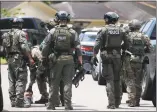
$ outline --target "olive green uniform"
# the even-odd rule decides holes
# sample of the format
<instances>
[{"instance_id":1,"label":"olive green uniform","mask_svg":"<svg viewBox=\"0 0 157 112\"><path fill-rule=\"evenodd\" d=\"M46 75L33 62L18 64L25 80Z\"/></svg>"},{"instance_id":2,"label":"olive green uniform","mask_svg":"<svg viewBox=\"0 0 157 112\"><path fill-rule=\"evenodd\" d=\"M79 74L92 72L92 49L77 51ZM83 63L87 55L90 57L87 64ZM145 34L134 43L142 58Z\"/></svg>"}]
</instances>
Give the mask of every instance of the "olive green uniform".
<instances>
[{"instance_id":1,"label":"olive green uniform","mask_svg":"<svg viewBox=\"0 0 157 112\"><path fill-rule=\"evenodd\" d=\"M26 38L26 34L22 30L16 29L11 29L11 31L7 33L4 34L3 45L5 47L7 56L8 67L8 71L9 87L9 94L11 102L17 101L16 102L16 106L21 107L25 106L24 105L24 93L26 88L27 80L27 69L25 60L22 58L24 57L23 53L31 52L30 51Z\"/></svg>"},{"instance_id":2,"label":"olive green uniform","mask_svg":"<svg viewBox=\"0 0 157 112\"><path fill-rule=\"evenodd\" d=\"M60 88L60 98L58 94L58 96L56 100L56 105L58 105L59 107L60 101L61 100L64 98L63 92L63 88L62 89L61 87L63 87L63 84L61 80ZM46 38L45 38L42 43L41 43L39 47L41 51L43 48L46 44ZM49 68L47 64L47 70L49 72L48 79L49 87L51 82L50 77L50 71L51 67L50 66ZM51 48L48 54L52 52L52 50ZM61 102L65 103L62 101L61 101ZM63 105L63 104L62 103L62 105Z\"/></svg>"},{"instance_id":3,"label":"olive green uniform","mask_svg":"<svg viewBox=\"0 0 157 112\"><path fill-rule=\"evenodd\" d=\"M102 28L102 29L98 34L96 40L96 42L94 48L94 53L97 54L100 48L101 52L102 66L103 67L102 72L102 76L105 78L106 82L106 90L108 98L108 104L109 102L108 108L112 107L110 106L114 106L118 107L120 105L121 101L121 84L120 79L121 61L121 53L120 55L121 45L122 41L124 41L124 49L127 49L128 42L126 34L121 28L113 24L109 24Z\"/></svg>"},{"instance_id":4,"label":"olive green uniform","mask_svg":"<svg viewBox=\"0 0 157 112\"><path fill-rule=\"evenodd\" d=\"M71 101L72 93L72 79L74 75L74 63L72 53L72 48L76 48L78 52L79 55L81 55L79 38L78 39L78 34L72 29L66 27L68 26L59 26L58 24L58 26L51 30L47 37L46 38L44 47L43 45L42 53L43 57L48 57L50 49L52 49L53 48L58 55L57 56L57 61L54 66L54 64L51 64L50 67L51 67L50 74L50 85L49 98L49 102L48 107L53 106L53 107L55 106L55 102L58 95L60 81L63 80L64 84L64 95L65 109L67 106L67 108L71 107L72 103ZM68 44L68 43L65 44L62 46L59 47L63 47L59 49L61 50L55 50L59 48L56 47L56 49L52 46L55 46L55 42L57 43L61 41L66 38L70 38L70 42L69 45ZM60 37L59 37L55 40L54 36L58 34L58 33L56 29L59 28L60 30L60 32L65 31L64 29L68 29L67 32L65 32L63 33L67 35L62 38L61 36L61 38L62 39L57 41L57 39L60 39ZM61 49L64 49L66 46L69 46L70 45L70 49L67 50L69 51L63 52ZM66 42L68 41L64 41ZM56 45L57 47L57 44Z\"/></svg>"}]
</instances>

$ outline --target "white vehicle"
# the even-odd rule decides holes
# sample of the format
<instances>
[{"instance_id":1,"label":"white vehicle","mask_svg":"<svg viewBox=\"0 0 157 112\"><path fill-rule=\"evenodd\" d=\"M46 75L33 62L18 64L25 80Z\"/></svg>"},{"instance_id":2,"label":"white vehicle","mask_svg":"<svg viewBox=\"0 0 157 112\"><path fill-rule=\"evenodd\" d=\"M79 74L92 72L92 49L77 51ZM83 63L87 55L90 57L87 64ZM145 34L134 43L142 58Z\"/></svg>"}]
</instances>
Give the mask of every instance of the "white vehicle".
<instances>
[{"instance_id":1,"label":"white vehicle","mask_svg":"<svg viewBox=\"0 0 157 112\"><path fill-rule=\"evenodd\" d=\"M91 63L91 59L93 55L93 49L97 35L98 31L102 28L98 28L94 27L95 28L90 28L84 29L82 30L79 36L81 45L82 56L83 58L83 63ZM89 73L91 71L90 69Z\"/></svg>"}]
</instances>

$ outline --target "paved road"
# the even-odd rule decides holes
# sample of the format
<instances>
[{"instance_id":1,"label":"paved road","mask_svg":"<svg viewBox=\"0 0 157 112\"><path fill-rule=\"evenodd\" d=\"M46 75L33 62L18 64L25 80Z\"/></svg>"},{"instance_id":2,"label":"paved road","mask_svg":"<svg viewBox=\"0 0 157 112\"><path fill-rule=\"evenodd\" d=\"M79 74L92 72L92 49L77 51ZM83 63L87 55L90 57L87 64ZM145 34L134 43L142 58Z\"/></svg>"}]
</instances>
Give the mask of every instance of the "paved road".
<instances>
[{"instance_id":1,"label":"paved road","mask_svg":"<svg viewBox=\"0 0 157 112\"><path fill-rule=\"evenodd\" d=\"M93 2L75 2L63 3L52 5L52 7L57 9L60 10L65 10L72 14L73 15L74 13L74 18L81 19L103 19L104 12L105 13L110 11L114 11L118 13L120 17L121 20L127 20L134 19L145 20L154 16L155 18L156 14L156 7L155 3L157 2L124 2L121 1L117 2L103 2L99 3Z\"/></svg>"},{"instance_id":2,"label":"paved road","mask_svg":"<svg viewBox=\"0 0 157 112\"><path fill-rule=\"evenodd\" d=\"M107 100L106 91L104 86L98 86L97 82L93 81L91 75L86 75L85 80L79 84L81 85L76 89L73 85L73 98L72 100L74 108L74 111L106 111L109 109L106 109L107 104ZM2 67L2 84L4 99L4 110L9 111L47 111L44 105L39 105L33 104L31 108L26 109L12 108L10 106L10 102L8 96L8 86L7 71L7 67L8 66L4 65ZM125 102L127 99L127 94L124 94L122 101L122 104L121 104L119 109L115 109L115 111L154 111L157 109L153 107L152 102L148 101L141 101L141 107L128 108ZM34 100L36 100L40 98L40 96L36 83L33 87L34 93ZM64 107L58 107L56 111L64 111Z\"/></svg>"}]
</instances>

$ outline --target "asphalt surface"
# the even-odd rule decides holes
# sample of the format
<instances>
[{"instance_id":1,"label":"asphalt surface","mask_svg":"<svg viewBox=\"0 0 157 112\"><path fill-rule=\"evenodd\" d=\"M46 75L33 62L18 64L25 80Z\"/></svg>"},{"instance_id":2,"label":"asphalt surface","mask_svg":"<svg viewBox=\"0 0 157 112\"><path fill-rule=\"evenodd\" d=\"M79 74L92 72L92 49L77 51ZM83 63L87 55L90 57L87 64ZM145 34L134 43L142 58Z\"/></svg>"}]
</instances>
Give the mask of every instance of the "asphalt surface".
<instances>
[{"instance_id":1,"label":"asphalt surface","mask_svg":"<svg viewBox=\"0 0 157 112\"><path fill-rule=\"evenodd\" d=\"M103 15L108 12L111 11L117 12L119 15L121 20L129 20L134 19L145 20L149 18L157 16L156 15L156 2L146 2L142 3L138 2L122 2L118 1L120 2L102 2L98 3L94 2L70 2L62 3L54 5L50 5L54 8L58 10L65 10L72 14L72 16L73 14L75 19L103 19Z\"/></svg>"},{"instance_id":2,"label":"asphalt surface","mask_svg":"<svg viewBox=\"0 0 157 112\"><path fill-rule=\"evenodd\" d=\"M99 2L101 3L93 2L65 2L57 4L52 4L50 5L51 7L56 9L57 10L65 10L69 12L73 16L74 14L74 18L77 19L103 19L103 16L106 12L113 11L117 12L119 15L121 20L128 20L132 19L147 20L148 18L155 17L156 15L156 1L152 2L153 1L147 2L135 2L119 1L117 2ZM6 8L10 9L20 4L22 2L16 2L2 1L0 5L1 8Z\"/></svg>"},{"instance_id":3,"label":"asphalt surface","mask_svg":"<svg viewBox=\"0 0 157 112\"><path fill-rule=\"evenodd\" d=\"M110 111L109 109L106 109L108 99L107 101L107 99L106 90L104 86L98 86L97 82L93 81L92 76L89 74L87 74L83 82L80 82L80 86L77 88L76 89L73 85L73 96L72 100L74 109L74 111ZM10 105L9 97L8 92L8 82L7 67L6 65L2 65L2 85L4 101L4 111L47 111L45 105L39 104L33 104L31 108L26 108L28 109L22 108L12 108ZM153 105L151 101L141 101L141 106L139 107L128 107L126 103L125 102L127 99L127 95L128 94L124 93L122 101L122 103L120 106L120 108L113 110L112 111L156 111L156 109ZM34 101L39 99L40 97L40 95L36 83L33 87L34 95L33 97ZM57 106L56 111L64 111L64 107L58 107Z\"/></svg>"}]
</instances>

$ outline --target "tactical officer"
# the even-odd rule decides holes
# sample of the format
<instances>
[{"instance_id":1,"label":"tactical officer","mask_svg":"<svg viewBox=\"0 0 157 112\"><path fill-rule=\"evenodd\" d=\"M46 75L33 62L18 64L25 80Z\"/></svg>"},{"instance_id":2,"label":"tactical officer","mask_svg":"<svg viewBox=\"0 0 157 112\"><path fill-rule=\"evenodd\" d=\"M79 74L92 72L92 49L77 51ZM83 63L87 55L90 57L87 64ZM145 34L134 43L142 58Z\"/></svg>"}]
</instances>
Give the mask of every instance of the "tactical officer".
<instances>
[{"instance_id":1,"label":"tactical officer","mask_svg":"<svg viewBox=\"0 0 157 112\"><path fill-rule=\"evenodd\" d=\"M78 36L78 34L72 29L68 27L67 28L67 24L70 20L70 14L64 11L59 11L55 15L59 22L59 25L52 29L46 38L45 44L42 51L43 59L43 63L45 59L43 58L49 57L49 61L51 61L54 63L49 66L53 66L50 71L50 84L49 101L47 109L55 109L55 102L57 95L58 97L58 92L59 88L60 80L63 80L64 84L64 93L65 109L68 110L73 110L71 98L72 96L72 79L74 75L74 63L72 54L73 52L73 48L75 48L77 52L80 63L82 64L82 59L80 47L80 42ZM50 49L52 49L53 47L53 52L50 54L48 54Z\"/></svg>"},{"instance_id":2,"label":"tactical officer","mask_svg":"<svg viewBox=\"0 0 157 112\"><path fill-rule=\"evenodd\" d=\"M128 51L124 51L122 52L122 56L121 60L122 58L122 64L121 71L120 75L121 73L121 77L122 83L123 81L126 86L126 89L128 94L128 98L130 102L129 102L128 106L130 107L134 107L135 105L135 98L136 92L135 81L135 77L132 71L130 63L130 52ZM129 34L130 31L129 26L124 26L126 27L123 27L126 33ZM123 44L122 45L123 47Z\"/></svg>"},{"instance_id":3,"label":"tactical officer","mask_svg":"<svg viewBox=\"0 0 157 112\"><path fill-rule=\"evenodd\" d=\"M5 47L6 53L7 56L6 56L8 64L8 69L9 87L9 94L11 102L11 106L14 107L29 107L29 105L25 104L24 101L24 93L26 88L27 80L27 70L25 58L28 58L30 65L34 65L34 61L31 56L30 50L28 46L28 43L26 39L26 35L25 32L22 31L22 27L23 19L21 18L13 18L12 23L12 29L8 32L3 35L3 46Z\"/></svg>"},{"instance_id":4,"label":"tactical officer","mask_svg":"<svg viewBox=\"0 0 157 112\"><path fill-rule=\"evenodd\" d=\"M141 86L143 76L142 71L142 67L143 57L145 53L150 51L150 42L149 38L144 35L143 34L139 32L139 30L141 26L141 22L138 20L134 19L129 22L130 33L129 31L129 48L127 49L130 53L130 55L127 55L126 59L126 64L123 66L125 66L127 71L126 72L127 74L125 78L127 87L132 87L128 90L127 91L129 95L130 93L131 97L135 97L135 104L131 104L133 103L131 99L130 99L126 102L129 103L129 106L140 106L140 100L142 89L142 84ZM135 87L135 88L133 87L134 85Z\"/></svg>"},{"instance_id":5,"label":"tactical officer","mask_svg":"<svg viewBox=\"0 0 157 112\"><path fill-rule=\"evenodd\" d=\"M98 32L95 45L94 48L94 55L92 59L92 63L97 66L98 59L97 61L96 55L100 48L101 53L102 65L103 69L102 71L102 75L106 81L106 88L108 99L108 104L107 108L112 109L118 108L121 102L121 88L120 77L121 61L121 53L120 55L121 48L121 44L123 40L124 42L124 50L127 49L127 44L128 42L126 34L122 29L120 26L116 25L117 20L118 22L119 16L114 12L107 12L104 16L104 18L106 25Z\"/></svg>"},{"instance_id":6,"label":"tactical officer","mask_svg":"<svg viewBox=\"0 0 157 112\"><path fill-rule=\"evenodd\" d=\"M57 107L63 105L61 106L64 106L64 84L62 80L60 82L60 93L59 91L58 96L56 101L56 105L55 106ZM45 44L46 46L46 41L45 43L46 39L46 37L40 45L40 49L41 51L44 46ZM58 24L58 20L56 19L54 19L55 24L56 22L55 28ZM48 82L50 87L50 82L51 82L48 74ZM51 68L50 66L49 68L47 64L47 70L50 70ZM53 51L51 50L48 52L50 53ZM61 105L59 104L61 103ZM50 71L49 72L50 74ZM59 96L59 94L60 94L60 95Z\"/></svg>"}]
</instances>

